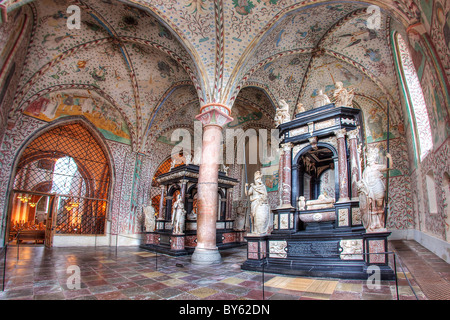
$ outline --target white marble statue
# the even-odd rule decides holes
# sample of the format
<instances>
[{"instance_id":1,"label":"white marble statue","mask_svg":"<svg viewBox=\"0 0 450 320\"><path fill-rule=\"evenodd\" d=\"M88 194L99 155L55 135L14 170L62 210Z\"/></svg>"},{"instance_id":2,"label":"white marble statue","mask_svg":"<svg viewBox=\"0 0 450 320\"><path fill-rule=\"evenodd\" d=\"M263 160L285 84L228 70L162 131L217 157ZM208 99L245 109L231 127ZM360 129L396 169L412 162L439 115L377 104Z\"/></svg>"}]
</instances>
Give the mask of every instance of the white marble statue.
<instances>
[{"instance_id":1,"label":"white marble statue","mask_svg":"<svg viewBox=\"0 0 450 320\"><path fill-rule=\"evenodd\" d=\"M198 202L194 202L193 207L190 213L188 214L187 215L187 219L190 220L197 220L197 216L198 210L197 204L196 203ZM196 199L197 195L195 195L194 200Z\"/></svg>"},{"instance_id":2,"label":"white marble statue","mask_svg":"<svg viewBox=\"0 0 450 320\"><path fill-rule=\"evenodd\" d=\"M187 166L191 164L192 162L192 157L190 153L187 153L185 157L185 165Z\"/></svg>"},{"instance_id":3,"label":"white marble statue","mask_svg":"<svg viewBox=\"0 0 450 320\"><path fill-rule=\"evenodd\" d=\"M314 108L317 108L331 103L329 98L325 93L324 95L323 90L319 90L319 91L318 95L314 98Z\"/></svg>"},{"instance_id":4,"label":"white marble statue","mask_svg":"<svg viewBox=\"0 0 450 320\"><path fill-rule=\"evenodd\" d=\"M169 171L170 171L174 168L175 168L176 163L177 165L177 160L176 159L172 159L171 161L171 165Z\"/></svg>"},{"instance_id":5,"label":"white marble statue","mask_svg":"<svg viewBox=\"0 0 450 320\"><path fill-rule=\"evenodd\" d=\"M291 120L290 117L289 105L283 100L281 100L279 101L279 105L277 108L276 114L274 119L275 121L275 125L277 126L283 123L287 122Z\"/></svg>"},{"instance_id":6,"label":"white marble statue","mask_svg":"<svg viewBox=\"0 0 450 320\"><path fill-rule=\"evenodd\" d=\"M183 202L180 196L177 200L173 205L172 223L173 229L173 234L183 234L184 232L185 220L186 211L185 211Z\"/></svg>"},{"instance_id":7,"label":"white marble statue","mask_svg":"<svg viewBox=\"0 0 450 320\"><path fill-rule=\"evenodd\" d=\"M306 201L304 196L300 196L298 199L298 203L297 201L298 206L298 210L306 210Z\"/></svg>"},{"instance_id":8,"label":"white marble statue","mask_svg":"<svg viewBox=\"0 0 450 320\"><path fill-rule=\"evenodd\" d=\"M328 196L327 192L325 191L315 200L310 200L306 201L306 204L307 210L315 210L320 209L331 208L334 206L335 200L333 197Z\"/></svg>"},{"instance_id":9,"label":"white marble statue","mask_svg":"<svg viewBox=\"0 0 450 320\"><path fill-rule=\"evenodd\" d=\"M156 225L156 221L155 210L153 206L151 205L149 205L143 208L144 216L144 223L145 229L147 232L151 232L155 231Z\"/></svg>"},{"instance_id":10,"label":"white marble statue","mask_svg":"<svg viewBox=\"0 0 450 320\"><path fill-rule=\"evenodd\" d=\"M349 91L343 87L343 83L339 81L335 83L335 85L336 89L334 90L333 97L335 99L335 103L334 101L336 107L352 107L352 103L354 95L353 89L349 90Z\"/></svg>"},{"instance_id":11,"label":"white marble statue","mask_svg":"<svg viewBox=\"0 0 450 320\"><path fill-rule=\"evenodd\" d=\"M224 165L226 164L221 164L221 170L219 170L225 173L226 176L228 174L229 166Z\"/></svg>"},{"instance_id":12,"label":"white marble statue","mask_svg":"<svg viewBox=\"0 0 450 320\"><path fill-rule=\"evenodd\" d=\"M377 161L378 149L374 148L369 152L367 165L363 172L361 180L357 182L358 191L360 203L361 217L365 228L368 233L386 232L385 223L385 204L386 188L383 173L389 170L386 164L378 164ZM390 167L392 166L391 156L387 153L387 159L389 159Z\"/></svg>"},{"instance_id":13,"label":"white marble statue","mask_svg":"<svg viewBox=\"0 0 450 320\"><path fill-rule=\"evenodd\" d=\"M250 196L251 209L250 213L251 221L251 234L258 235L263 235L271 233L273 229L273 219L268 201L268 196L267 192L266 187L262 181L262 176L259 170L254 175L254 183L250 184L250 188L246 183L245 192L246 196Z\"/></svg>"},{"instance_id":14,"label":"white marble statue","mask_svg":"<svg viewBox=\"0 0 450 320\"><path fill-rule=\"evenodd\" d=\"M237 206L236 211L236 218L234 224L234 229L238 231L242 231L245 230L246 209L247 208L249 207L241 206Z\"/></svg>"}]
</instances>

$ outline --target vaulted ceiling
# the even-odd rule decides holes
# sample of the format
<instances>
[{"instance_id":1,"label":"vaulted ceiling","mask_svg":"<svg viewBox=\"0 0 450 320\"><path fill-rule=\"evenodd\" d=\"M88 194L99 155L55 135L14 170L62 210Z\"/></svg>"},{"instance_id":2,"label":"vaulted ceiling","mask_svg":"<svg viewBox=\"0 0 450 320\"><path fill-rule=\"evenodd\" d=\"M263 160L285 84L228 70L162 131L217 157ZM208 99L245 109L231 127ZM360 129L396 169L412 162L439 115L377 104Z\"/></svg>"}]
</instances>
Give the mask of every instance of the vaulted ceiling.
<instances>
[{"instance_id":1,"label":"vaulted ceiling","mask_svg":"<svg viewBox=\"0 0 450 320\"><path fill-rule=\"evenodd\" d=\"M388 100L393 107L392 122L397 125L403 120L389 34L394 25L401 27L414 21L417 13L399 5L386 5L392 1L375 1L381 7L378 25L372 27L368 22L371 17L367 10L370 3L337 1L251 0L216 1L196 0L135 0L131 1L97 0L69 1L59 0L37 0L19 9L33 17L33 31L24 69L10 114L19 111L33 113L32 103L45 96L49 105L64 103L68 105L77 99L93 117L103 118L124 132L136 151L146 152L161 134L176 126L190 126L201 105L211 102L223 103L233 108L233 127L259 123L266 127L271 127L276 105L281 98L287 101L293 114L300 101L308 110L318 89L330 94L334 88L334 81L342 81L345 87L354 87L356 94L355 103L360 108L385 110ZM66 10L70 3L81 7L81 29L68 30Z\"/></svg>"}]
</instances>

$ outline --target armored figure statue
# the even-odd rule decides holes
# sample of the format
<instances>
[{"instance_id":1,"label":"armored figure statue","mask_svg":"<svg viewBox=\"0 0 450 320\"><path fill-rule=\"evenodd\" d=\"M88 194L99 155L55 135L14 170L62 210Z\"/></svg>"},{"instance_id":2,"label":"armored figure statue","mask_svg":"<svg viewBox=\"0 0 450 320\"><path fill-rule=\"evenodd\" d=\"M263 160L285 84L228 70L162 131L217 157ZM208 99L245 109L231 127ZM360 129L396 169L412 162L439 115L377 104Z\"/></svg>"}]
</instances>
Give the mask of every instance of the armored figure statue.
<instances>
[{"instance_id":1,"label":"armored figure statue","mask_svg":"<svg viewBox=\"0 0 450 320\"><path fill-rule=\"evenodd\" d=\"M275 118L274 117L275 125L277 126L281 124L291 120L290 117L289 109L289 105L283 100L280 100L279 103L279 107L277 107Z\"/></svg>"},{"instance_id":2,"label":"armored figure statue","mask_svg":"<svg viewBox=\"0 0 450 320\"><path fill-rule=\"evenodd\" d=\"M376 148L371 150L368 156L368 163L362 175L362 179L357 182L361 213L363 224L368 233L382 232L386 232L385 223L385 205L386 187L384 181L383 173L389 170L385 164L380 164L376 163L376 159L378 152ZM387 156L391 166L392 164L391 157L388 153Z\"/></svg>"},{"instance_id":3,"label":"armored figure statue","mask_svg":"<svg viewBox=\"0 0 450 320\"><path fill-rule=\"evenodd\" d=\"M156 220L155 214L155 210L153 206L151 205L150 205L143 208L144 216L144 223L145 229L147 232L151 232L155 231L156 225L155 218Z\"/></svg>"},{"instance_id":4,"label":"armored figure statue","mask_svg":"<svg viewBox=\"0 0 450 320\"><path fill-rule=\"evenodd\" d=\"M180 196L177 200L173 205L173 212L172 219L173 233L176 234L183 234L184 232L185 219L186 211L185 211L183 202Z\"/></svg>"},{"instance_id":5,"label":"armored figure statue","mask_svg":"<svg viewBox=\"0 0 450 320\"><path fill-rule=\"evenodd\" d=\"M268 196L266 188L262 181L262 176L259 170L254 175L254 183L250 184L250 188L248 188L248 184L246 184L245 192L246 196L250 196L251 208L250 214L251 220L251 233L254 234L262 235L271 233L273 229L273 219L271 215L270 208L268 201Z\"/></svg>"},{"instance_id":6,"label":"armored figure statue","mask_svg":"<svg viewBox=\"0 0 450 320\"><path fill-rule=\"evenodd\" d=\"M354 94L353 90L347 91L347 89L343 88L343 83L339 81L335 83L335 85L336 89L334 90L333 97L335 100L335 106L338 107L352 107L352 102L354 95Z\"/></svg>"}]
</instances>

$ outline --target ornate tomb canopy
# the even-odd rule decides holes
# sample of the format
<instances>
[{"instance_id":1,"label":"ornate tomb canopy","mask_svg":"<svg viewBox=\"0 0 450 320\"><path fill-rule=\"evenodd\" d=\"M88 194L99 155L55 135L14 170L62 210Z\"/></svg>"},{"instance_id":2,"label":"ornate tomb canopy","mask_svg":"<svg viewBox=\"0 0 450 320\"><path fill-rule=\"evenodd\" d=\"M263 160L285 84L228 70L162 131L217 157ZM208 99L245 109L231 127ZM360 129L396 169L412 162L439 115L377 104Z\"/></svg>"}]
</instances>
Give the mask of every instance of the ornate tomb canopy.
<instances>
[{"instance_id":1,"label":"ornate tomb canopy","mask_svg":"<svg viewBox=\"0 0 450 320\"><path fill-rule=\"evenodd\" d=\"M333 103L296 114L293 120L279 125L280 135L282 138L282 143L294 142L299 143L309 141L314 137L320 138L334 135L335 130L345 129L349 131L355 130L361 123L361 110L347 107L335 107Z\"/></svg>"},{"instance_id":2,"label":"ornate tomb canopy","mask_svg":"<svg viewBox=\"0 0 450 320\"><path fill-rule=\"evenodd\" d=\"M279 174L282 186L279 190L280 206L273 210L273 230L271 234L259 236L247 235L248 246L247 259L241 267L247 270L264 270L268 272L296 275L362 279L367 279L369 266L376 264L380 269L380 278L385 279L392 279L394 274L388 264L387 239L390 233L385 231L376 233L366 229L361 218L358 183L363 178L358 144L365 140L361 135L364 130L359 130L363 125L361 110L346 106L337 107L333 103L297 113L293 120L279 123L281 153Z\"/></svg>"},{"instance_id":3,"label":"ornate tomb canopy","mask_svg":"<svg viewBox=\"0 0 450 320\"><path fill-rule=\"evenodd\" d=\"M145 243L141 245L141 248L156 251L175 256L179 255L192 254L197 244L198 208L198 200L197 196L199 173L199 166L192 164L185 164L171 168L169 172L164 173L155 178L161 189L161 197L159 217L156 222L156 228L154 232L145 232ZM219 171L218 184L218 215L216 221L216 233L217 231L216 244L219 249L241 245L242 231L237 231L233 229L234 225L234 221L231 217L231 201L229 201L230 192L229 190L238 184L238 180L228 177L224 171Z\"/></svg>"},{"instance_id":4,"label":"ornate tomb canopy","mask_svg":"<svg viewBox=\"0 0 450 320\"><path fill-rule=\"evenodd\" d=\"M183 180L187 180L188 182L192 182L197 183L199 175L199 166L191 164L187 165L183 165L173 168L168 172L160 175L156 179L160 185L169 185L180 182ZM238 180L227 176L224 171L219 171L219 179L218 183L220 188L232 188L240 182Z\"/></svg>"}]
</instances>

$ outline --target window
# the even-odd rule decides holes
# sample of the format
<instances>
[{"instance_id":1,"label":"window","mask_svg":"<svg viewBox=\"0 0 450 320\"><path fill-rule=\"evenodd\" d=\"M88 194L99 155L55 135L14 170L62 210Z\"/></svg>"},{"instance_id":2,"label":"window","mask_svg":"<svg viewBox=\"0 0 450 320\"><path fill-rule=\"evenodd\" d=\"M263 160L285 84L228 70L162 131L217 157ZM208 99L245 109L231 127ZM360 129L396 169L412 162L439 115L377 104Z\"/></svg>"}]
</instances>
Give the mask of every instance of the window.
<instances>
[{"instance_id":1,"label":"window","mask_svg":"<svg viewBox=\"0 0 450 320\"><path fill-rule=\"evenodd\" d=\"M412 125L413 139L418 147L416 152L419 156L421 161L426 157L433 148L432 136L428 113L419 79L409 52L407 43L402 38L400 34L396 34L397 54L399 60L400 72L400 76L405 93L407 106L410 116Z\"/></svg>"},{"instance_id":2,"label":"window","mask_svg":"<svg viewBox=\"0 0 450 320\"><path fill-rule=\"evenodd\" d=\"M73 158L67 156L57 160L54 169L53 176L52 193L64 194L65 195L70 194L73 179L78 170L78 168Z\"/></svg>"}]
</instances>

